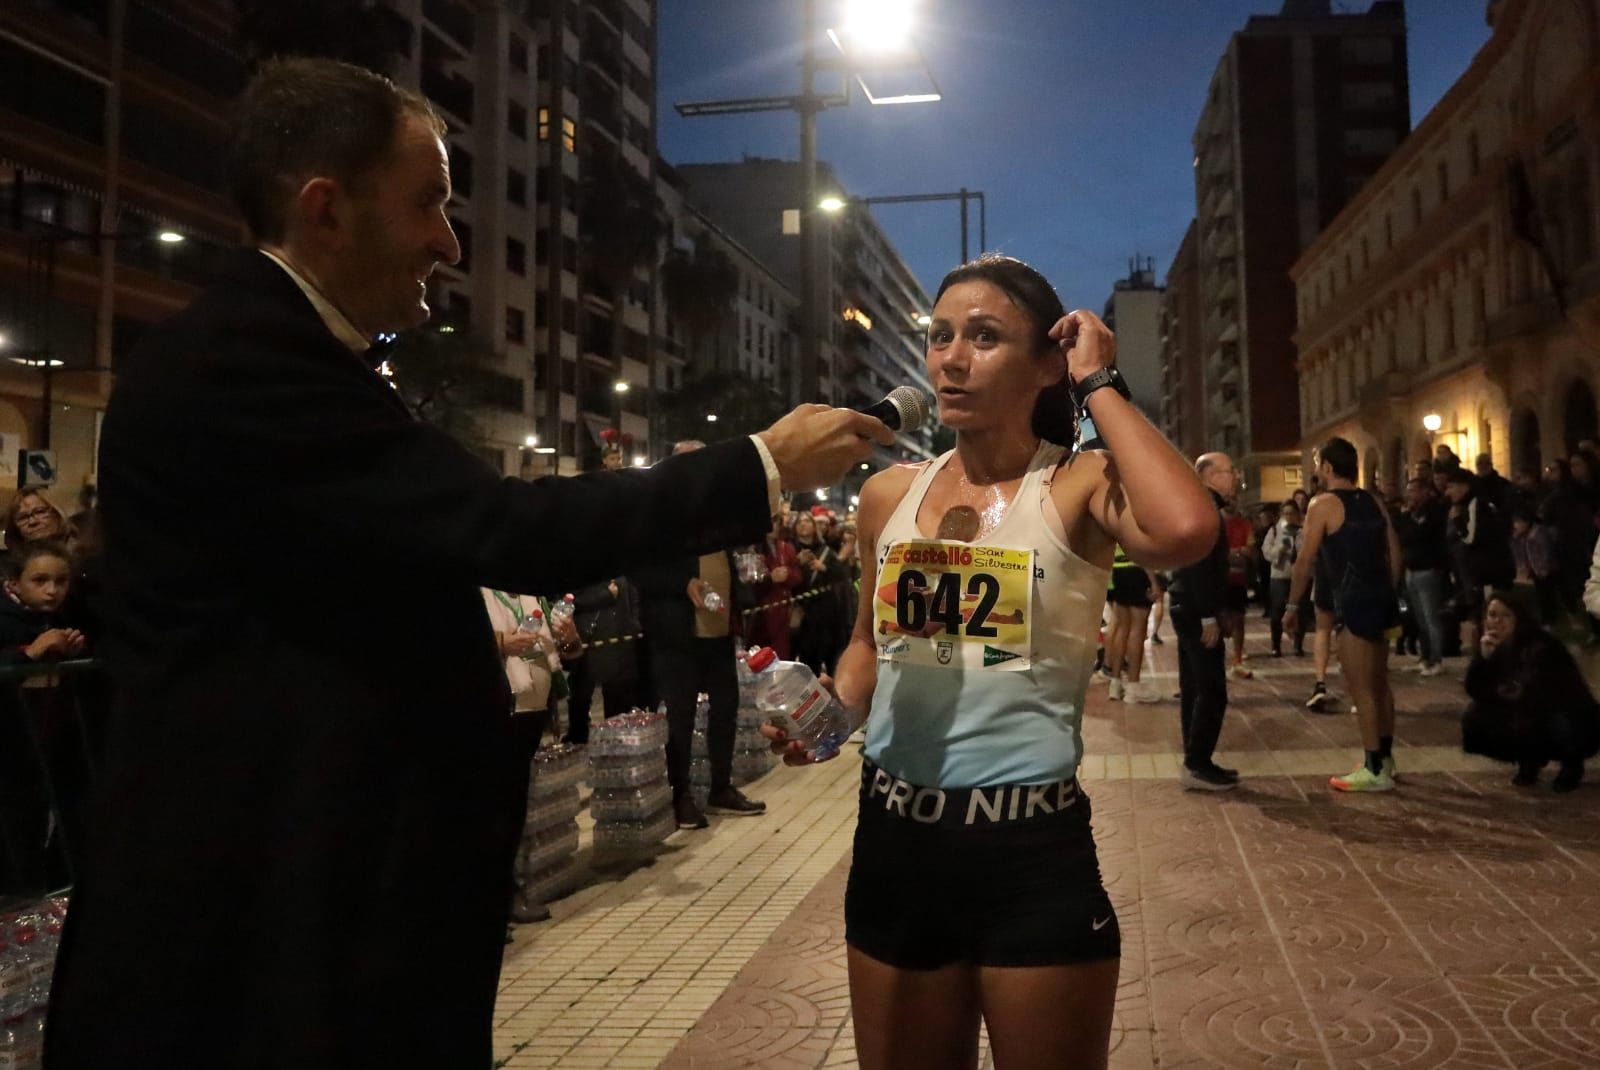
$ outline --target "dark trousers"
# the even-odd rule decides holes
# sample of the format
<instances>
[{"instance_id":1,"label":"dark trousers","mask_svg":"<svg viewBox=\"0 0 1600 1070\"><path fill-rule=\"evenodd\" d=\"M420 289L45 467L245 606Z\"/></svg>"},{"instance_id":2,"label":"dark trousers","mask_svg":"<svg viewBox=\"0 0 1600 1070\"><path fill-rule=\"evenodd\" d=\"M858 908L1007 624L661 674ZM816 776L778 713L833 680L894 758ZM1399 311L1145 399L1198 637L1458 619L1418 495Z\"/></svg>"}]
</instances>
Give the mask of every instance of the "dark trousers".
<instances>
[{"instance_id":1,"label":"dark trousers","mask_svg":"<svg viewBox=\"0 0 1600 1070\"><path fill-rule=\"evenodd\" d=\"M1199 619L1185 613L1172 613L1171 618L1178 642L1181 720L1186 766L1192 769L1203 769L1212 763L1212 757L1220 732L1228 700L1225 667L1225 640L1220 640L1215 646L1207 647L1201 643L1202 626Z\"/></svg>"},{"instance_id":2,"label":"dark trousers","mask_svg":"<svg viewBox=\"0 0 1600 1070\"><path fill-rule=\"evenodd\" d=\"M589 742L593 696L598 683L601 691L604 716L610 718L626 713L642 704L641 687L636 679L597 680L590 657L586 655L571 662L565 663L571 692L568 699L568 724L562 741L583 745Z\"/></svg>"},{"instance_id":3,"label":"dark trousers","mask_svg":"<svg viewBox=\"0 0 1600 1070\"><path fill-rule=\"evenodd\" d=\"M527 797L532 786L532 762L540 747L544 735L549 732L554 718L553 706L543 710L513 713L511 720L513 745L516 751L523 789L519 797L519 805L523 808L522 817L526 818ZM516 877L514 873L510 895L515 896L517 889Z\"/></svg>"},{"instance_id":4,"label":"dark trousers","mask_svg":"<svg viewBox=\"0 0 1600 1070\"><path fill-rule=\"evenodd\" d=\"M676 799L689 791L692 741L698 693L705 692L709 699L707 742L711 771L711 783L713 790L731 785L733 750L737 726L738 688L732 637L693 638L689 649L652 649L652 681L667 707L669 734L666 752L668 779Z\"/></svg>"}]
</instances>

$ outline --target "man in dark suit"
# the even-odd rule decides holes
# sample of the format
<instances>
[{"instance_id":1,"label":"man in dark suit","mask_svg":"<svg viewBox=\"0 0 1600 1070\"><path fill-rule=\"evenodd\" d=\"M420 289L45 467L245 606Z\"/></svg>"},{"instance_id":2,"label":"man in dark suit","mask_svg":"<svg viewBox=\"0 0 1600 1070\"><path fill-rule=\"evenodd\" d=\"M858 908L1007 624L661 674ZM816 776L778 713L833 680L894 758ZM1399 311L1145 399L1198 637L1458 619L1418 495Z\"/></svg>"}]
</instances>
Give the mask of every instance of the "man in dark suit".
<instances>
[{"instance_id":1,"label":"man in dark suit","mask_svg":"<svg viewBox=\"0 0 1600 1070\"><path fill-rule=\"evenodd\" d=\"M762 433L643 469L528 482L503 478L442 433L415 420L364 351L370 338L424 323L429 272L460 257L444 208L451 194L442 123L424 101L365 71L326 61L292 60L266 64L240 100L230 162L237 200L256 240L190 308L153 332L121 369L104 425L100 468L109 589L107 652L119 690L86 865L75 891L57 970L45 1052L50 1068L487 1067L511 863L522 809L506 682L477 588L552 594L620 573L662 553L695 553L760 537L780 488L829 484L891 433L864 415L806 405Z\"/></svg>"},{"instance_id":2,"label":"man in dark suit","mask_svg":"<svg viewBox=\"0 0 1600 1070\"><path fill-rule=\"evenodd\" d=\"M729 552L720 549L701 555L666 558L636 572L632 578L641 595L644 630L650 641L650 674L654 688L666 705L670 731L666 751L668 779L672 788L676 822L679 829L705 829L710 824L691 793L692 742L699 693L708 695L707 750L711 779L706 806L715 812L736 816L757 816L765 812L765 804L747 798L731 782L734 747L737 733L738 688L731 623L734 573ZM690 440L676 444L675 456L705 448L702 442ZM707 608L706 595L712 592L720 602L720 608Z\"/></svg>"}]
</instances>

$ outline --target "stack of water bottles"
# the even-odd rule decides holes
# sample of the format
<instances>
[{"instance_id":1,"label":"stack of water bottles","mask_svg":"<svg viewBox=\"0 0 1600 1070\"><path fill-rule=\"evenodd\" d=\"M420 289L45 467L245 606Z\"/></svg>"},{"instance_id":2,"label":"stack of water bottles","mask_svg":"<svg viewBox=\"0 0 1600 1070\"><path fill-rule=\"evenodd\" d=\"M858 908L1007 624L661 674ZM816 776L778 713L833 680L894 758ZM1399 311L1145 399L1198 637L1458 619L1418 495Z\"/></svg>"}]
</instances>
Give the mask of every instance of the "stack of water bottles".
<instances>
[{"instance_id":1,"label":"stack of water bottles","mask_svg":"<svg viewBox=\"0 0 1600 1070\"><path fill-rule=\"evenodd\" d=\"M741 654L736 661L739 681L739 703L731 773L732 783L737 786L746 785L762 777L776 765L778 759L771 753L770 742L760 733L761 726L767 720L756 705L755 678ZM709 699L702 693L697 704L691 754L691 790L697 804L703 809L706 805L711 783L708 741Z\"/></svg>"},{"instance_id":2,"label":"stack of water bottles","mask_svg":"<svg viewBox=\"0 0 1600 1070\"><path fill-rule=\"evenodd\" d=\"M67 907L66 897L59 897L36 903L23 910L0 915L0 1066L8 1070L33 1070L39 1065L45 1016L57 950Z\"/></svg>"},{"instance_id":3,"label":"stack of water bottles","mask_svg":"<svg viewBox=\"0 0 1600 1070\"><path fill-rule=\"evenodd\" d=\"M601 722L592 729L589 742L590 778L594 791L589 804L595 821L594 847L597 854L633 853L649 849L664 840L676 827L672 807L672 795L666 779L665 752L668 730L665 715L636 710Z\"/></svg>"},{"instance_id":4,"label":"stack of water bottles","mask_svg":"<svg viewBox=\"0 0 1600 1070\"><path fill-rule=\"evenodd\" d=\"M573 889L577 877L574 856L578 848L578 827L575 819L580 810L579 785L585 771L581 748L570 744L559 744L541 750L534 760L522 841L517 854L516 877L520 894L531 902L544 903Z\"/></svg>"}]
</instances>

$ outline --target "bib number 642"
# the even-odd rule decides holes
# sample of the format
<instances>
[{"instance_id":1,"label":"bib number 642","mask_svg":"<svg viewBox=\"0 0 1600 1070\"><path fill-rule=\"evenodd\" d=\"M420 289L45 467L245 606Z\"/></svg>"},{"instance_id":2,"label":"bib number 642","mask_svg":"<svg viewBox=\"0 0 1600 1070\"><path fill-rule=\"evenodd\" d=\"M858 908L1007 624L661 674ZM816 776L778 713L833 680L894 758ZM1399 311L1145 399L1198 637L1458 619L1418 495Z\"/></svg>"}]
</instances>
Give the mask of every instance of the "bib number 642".
<instances>
[{"instance_id":1,"label":"bib number 642","mask_svg":"<svg viewBox=\"0 0 1600 1070\"><path fill-rule=\"evenodd\" d=\"M941 573L930 595L927 575L913 568L901 571L896 587L896 605L897 623L902 630L915 633L924 631L930 620L942 624L947 634L991 638L998 636L998 629L987 624L1000 594L1000 583L994 576L978 573L967 578L965 595L978 600L969 617L964 616L962 610L963 593L960 572Z\"/></svg>"}]
</instances>

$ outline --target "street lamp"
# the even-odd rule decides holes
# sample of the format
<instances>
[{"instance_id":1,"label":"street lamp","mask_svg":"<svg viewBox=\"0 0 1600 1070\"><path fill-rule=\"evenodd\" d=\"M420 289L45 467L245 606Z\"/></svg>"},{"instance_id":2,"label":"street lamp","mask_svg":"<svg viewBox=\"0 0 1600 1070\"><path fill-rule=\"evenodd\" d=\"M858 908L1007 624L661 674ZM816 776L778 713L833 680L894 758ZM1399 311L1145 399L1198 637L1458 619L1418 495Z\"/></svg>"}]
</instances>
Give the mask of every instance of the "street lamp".
<instances>
[{"instance_id":1,"label":"street lamp","mask_svg":"<svg viewBox=\"0 0 1600 1070\"><path fill-rule=\"evenodd\" d=\"M647 459L644 454L635 454L633 458L633 466L637 468L645 467Z\"/></svg>"},{"instance_id":2,"label":"street lamp","mask_svg":"<svg viewBox=\"0 0 1600 1070\"><path fill-rule=\"evenodd\" d=\"M908 38L912 4L907 0L852 0L848 26L859 26L862 32L846 31L852 45L860 38L863 52L879 53L876 43L899 42L897 65L908 66L913 58L933 92L876 97L868 87L840 36L830 29L827 33L844 58L827 64L817 57L817 0L802 0L801 91L796 95L676 103L675 108L681 116L691 117L794 110L800 117L800 160L803 210L799 212L800 271L799 315L800 329L799 392L803 400L812 400L818 393L821 350L820 307L816 292L816 229L812 206L817 203L816 117L824 109L849 105L852 78L872 105L929 102L941 99L939 88L925 60L910 47ZM843 82L841 93L824 94L817 92L816 75L823 69L839 69Z\"/></svg>"},{"instance_id":3,"label":"street lamp","mask_svg":"<svg viewBox=\"0 0 1600 1070\"><path fill-rule=\"evenodd\" d=\"M913 0L847 0L842 35L860 52L868 54L901 52L907 47L913 14Z\"/></svg>"},{"instance_id":4,"label":"street lamp","mask_svg":"<svg viewBox=\"0 0 1600 1070\"><path fill-rule=\"evenodd\" d=\"M916 324L920 327L927 327L931 325L932 319L931 314L923 313L916 316Z\"/></svg>"},{"instance_id":5,"label":"street lamp","mask_svg":"<svg viewBox=\"0 0 1600 1070\"><path fill-rule=\"evenodd\" d=\"M717 414L713 413L708 413L706 416L706 422L711 423L715 423L719 420Z\"/></svg>"},{"instance_id":6,"label":"street lamp","mask_svg":"<svg viewBox=\"0 0 1600 1070\"><path fill-rule=\"evenodd\" d=\"M630 389L630 385L627 381L619 380L614 383L614 392L619 395L628 393Z\"/></svg>"},{"instance_id":7,"label":"street lamp","mask_svg":"<svg viewBox=\"0 0 1600 1070\"><path fill-rule=\"evenodd\" d=\"M899 204L947 201L959 201L961 206L961 262L965 263L969 259L968 236L969 201L976 200L979 207L979 237L980 251L987 248L986 231L986 199L983 191L963 188L955 192L942 193L856 197L827 196L816 202L819 209L834 215L849 205Z\"/></svg>"},{"instance_id":8,"label":"street lamp","mask_svg":"<svg viewBox=\"0 0 1600 1070\"><path fill-rule=\"evenodd\" d=\"M185 241L185 236L177 231L169 230L162 230L156 234L156 240L165 244L178 244Z\"/></svg>"},{"instance_id":9,"label":"street lamp","mask_svg":"<svg viewBox=\"0 0 1600 1070\"><path fill-rule=\"evenodd\" d=\"M525 447L531 449L538 446L538 438L536 434L530 434L525 437L524 443Z\"/></svg>"},{"instance_id":10,"label":"street lamp","mask_svg":"<svg viewBox=\"0 0 1600 1070\"><path fill-rule=\"evenodd\" d=\"M1442 428L1442 419L1437 413L1429 413L1423 417L1422 423L1424 427L1430 434L1436 433Z\"/></svg>"}]
</instances>

